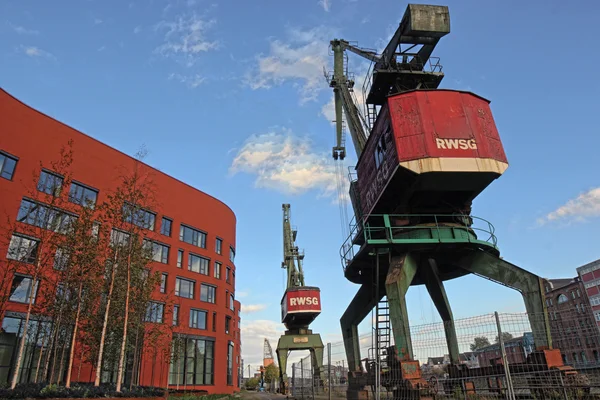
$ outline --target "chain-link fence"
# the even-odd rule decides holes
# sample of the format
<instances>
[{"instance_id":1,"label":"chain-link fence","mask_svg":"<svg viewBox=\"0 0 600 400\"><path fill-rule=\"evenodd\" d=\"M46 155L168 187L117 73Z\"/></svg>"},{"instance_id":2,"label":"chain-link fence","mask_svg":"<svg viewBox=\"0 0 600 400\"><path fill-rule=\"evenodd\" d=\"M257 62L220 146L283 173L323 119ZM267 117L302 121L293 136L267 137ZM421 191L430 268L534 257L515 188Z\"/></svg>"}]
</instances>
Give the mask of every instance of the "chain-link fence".
<instances>
[{"instance_id":1,"label":"chain-link fence","mask_svg":"<svg viewBox=\"0 0 600 400\"><path fill-rule=\"evenodd\" d=\"M491 314L454 321L459 353L450 355L446 338L447 326L441 323L411 326L412 358L418 362L421 377L408 382L401 379L400 365L394 357L386 356L386 349L375 350L377 331L360 336L361 366L366 375L366 389L372 391L374 398L400 398L400 391L408 391L413 396L423 396L439 398L500 398L559 399L600 398L600 330L593 314L583 306L572 310L535 315L520 313ZM297 398L331 397L336 398L345 397L348 386L348 368L343 342L326 344L321 374L316 373L309 356L292 365L289 387L292 395ZM543 327L545 322L549 322L551 347L560 351L540 351L548 336Z\"/></svg>"}]
</instances>

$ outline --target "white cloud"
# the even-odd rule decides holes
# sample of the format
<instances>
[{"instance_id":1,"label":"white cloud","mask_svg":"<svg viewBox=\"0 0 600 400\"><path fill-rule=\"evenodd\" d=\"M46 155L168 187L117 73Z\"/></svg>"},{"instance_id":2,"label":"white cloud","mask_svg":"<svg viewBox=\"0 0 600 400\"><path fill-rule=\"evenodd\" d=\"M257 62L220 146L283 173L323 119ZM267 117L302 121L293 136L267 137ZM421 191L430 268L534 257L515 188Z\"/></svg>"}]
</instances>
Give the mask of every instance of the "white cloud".
<instances>
[{"instance_id":1,"label":"white cloud","mask_svg":"<svg viewBox=\"0 0 600 400\"><path fill-rule=\"evenodd\" d=\"M46 58L55 60L57 58L52 54L35 46L20 46L20 51L27 55L27 56L32 57Z\"/></svg>"},{"instance_id":2,"label":"white cloud","mask_svg":"<svg viewBox=\"0 0 600 400\"><path fill-rule=\"evenodd\" d=\"M257 65L246 77L246 84L253 89L267 89L290 81L297 87L301 97L301 103L314 100L321 91L328 88L323 73L323 68L331 61L328 52L328 44L333 35L330 31L321 27L305 31L294 29L288 31L288 41L276 40L271 41L269 54L257 56Z\"/></svg>"},{"instance_id":3,"label":"white cloud","mask_svg":"<svg viewBox=\"0 0 600 400\"><path fill-rule=\"evenodd\" d=\"M236 291L236 293L235 295L237 299L243 298L248 296L249 294L249 292L247 291Z\"/></svg>"},{"instance_id":4,"label":"white cloud","mask_svg":"<svg viewBox=\"0 0 600 400\"><path fill-rule=\"evenodd\" d=\"M106 45L105 47L104 45L100 47L96 50L99 52L101 52L105 50L106 49Z\"/></svg>"},{"instance_id":5,"label":"white cloud","mask_svg":"<svg viewBox=\"0 0 600 400\"><path fill-rule=\"evenodd\" d=\"M24 35L38 35L40 31L25 28L25 27L9 24L9 25L17 34Z\"/></svg>"},{"instance_id":6,"label":"white cloud","mask_svg":"<svg viewBox=\"0 0 600 400\"><path fill-rule=\"evenodd\" d=\"M327 12L329 12L331 7L331 0L319 0L318 4Z\"/></svg>"},{"instance_id":7,"label":"white cloud","mask_svg":"<svg viewBox=\"0 0 600 400\"><path fill-rule=\"evenodd\" d=\"M183 75L173 73L169 75L169 80L176 80L187 85L190 88L194 89L200 86L205 80L205 78L198 74L188 75Z\"/></svg>"},{"instance_id":8,"label":"white cloud","mask_svg":"<svg viewBox=\"0 0 600 400\"><path fill-rule=\"evenodd\" d=\"M252 374L263 362L263 353L264 339L267 338L270 342L274 353L279 338L284 332L284 326L279 322L268 320L260 320L248 321L242 318L241 334L242 336L242 356L247 373L248 365L251 365Z\"/></svg>"},{"instance_id":9,"label":"white cloud","mask_svg":"<svg viewBox=\"0 0 600 400\"><path fill-rule=\"evenodd\" d=\"M335 169L332 162L329 162L329 154L315 151L310 140L293 135L291 131L285 129L279 132L271 132L259 135L254 135L248 138L236 155L230 168L231 173L243 172L256 175L255 187L272 189L288 194L301 194L311 190L317 190L322 195L330 196L336 191L336 182Z\"/></svg>"},{"instance_id":10,"label":"white cloud","mask_svg":"<svg viewBox=\"0 0 600 400\"><path fill-rule=\"evenodd\" d=\"M95 18L94 21L94 25L98 25L103 23L103 20L99 18Z\"/></svg>"},{"instance_id":11,"label":"white cloud","mask_svg":"<svg viewBox=\"0 0 600 400\"><path fill-rule=\"evenodd\" d=\"M135 33L133 34L138 34L142 31L142 27L140 26L136 26L133 31Z\"/></svg>"},{"instance_id":12,"label":"white cloud","mask_svg":"<svg viewBox=\"0 0 600 400\"><path fill-rule=\"evenodd\" d=\"M207 39L207 33L216 23L216 19L204 19L193 12L189 16L179 16L173 21L162 21L156 25L155 29L159 31L166 31L163 43L155 49L155 53L159 54L167 58L171 58L187 67L191 67L198 61L201 54L218 48L218 41Z\"/></svg>"},{"instance_id":13,"label":"white cloud","mask_svg":"<svg viewBox=\"0 0 600 400\"><path fill-rule=\"evenodd\" d=\"M265 304L242 304L241 309L242 312L246 314L257 312L266 309L267 305Z\"/></svg>"},{"instance_id":14,"label":"white cloud","mask_svg":"<svg viewBox=\"0 0 600 400\"><path fill-rule=\"evenodd\" d=\"M551 212L544 217L538 220L538 223L543 224L548 222L563 221L571 222L573 221L580 222L590 218L600 216L600 187L598 187L581 194L575 198L568 201L562 206Z\"/></svg>"}]
</instances>

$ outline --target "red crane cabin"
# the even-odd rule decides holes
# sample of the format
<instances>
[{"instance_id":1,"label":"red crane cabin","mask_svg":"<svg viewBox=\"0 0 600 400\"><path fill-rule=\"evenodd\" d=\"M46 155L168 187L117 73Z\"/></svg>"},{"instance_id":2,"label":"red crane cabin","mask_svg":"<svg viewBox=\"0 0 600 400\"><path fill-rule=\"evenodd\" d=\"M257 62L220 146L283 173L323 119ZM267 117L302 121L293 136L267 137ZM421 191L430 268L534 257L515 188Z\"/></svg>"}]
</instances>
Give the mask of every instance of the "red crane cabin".
<instances>
[{"instance_id":1,"label":"red crane cabin","mask_svg":"<svg viewBox=\"0 0 600 400\"><path fill-rule=\"evenodd\" d=\"M371 214L386 213L404 214L409 213L452 213L469 208L472 200L509 166L493 118L488 100L469 92L450 90L414 90L390 96L382 108L357 164L358 183L357 192L352 195L355 208L365 217ZM357 199L361 205L357 209ZM440 210L440 204L446 205Z\"/></svg>"}]
</instances>

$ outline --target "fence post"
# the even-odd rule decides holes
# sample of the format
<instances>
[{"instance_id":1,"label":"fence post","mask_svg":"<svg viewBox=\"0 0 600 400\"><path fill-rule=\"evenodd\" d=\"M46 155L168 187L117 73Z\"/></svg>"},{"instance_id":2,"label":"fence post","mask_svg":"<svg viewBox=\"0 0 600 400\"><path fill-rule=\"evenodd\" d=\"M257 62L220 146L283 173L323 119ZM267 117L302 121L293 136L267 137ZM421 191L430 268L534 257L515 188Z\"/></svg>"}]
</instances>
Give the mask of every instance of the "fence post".
<instances>
[{"instance_id":1,"label":"fence post","mask_svg":"<svg viewBox=\"0 0 600 400\"><path fill-rule=\"evenodd\" d=\"M301 372L301 398L304 399L304 372L303 363L303 359L300 360Z\"/></svg>"},{"instance_id":2,"label":"fence post","mask_svg":"<svg viewBox=\"0 0 600 400\"><path fill-rule=\"evenodd\" d=\"M295 363L292 363L292 373L291 380L292 378L291 387L291 392L292 396L295 396ZM282 393L285 394L287 393ZM289 387L289 384L288 385Z\"/></svg>"},{"instance_id":3,"label":"fence post","mask_svg":"<svg viewBox=\"0 0 600 400\"><path fill-rule=\"evenodd\" d=\"M327 351L328 369L328 399L331 400L331 343L327 343Z\"/></svg>"},{"instance_id":4,"label":"fence post","mask_svg":"<svg viewBox=\"0 0 600 400\"><path fill-rule=\"evenodd\" d=\"M509 365L506 353L503 339L502 335L502 331L498 312L494 312L497 328L499 345L501 350L501 354L504 367L506 381L507 385L508 399L511 400L515 400L515 398L510 371Z\"/></svg>"}]
</instances>

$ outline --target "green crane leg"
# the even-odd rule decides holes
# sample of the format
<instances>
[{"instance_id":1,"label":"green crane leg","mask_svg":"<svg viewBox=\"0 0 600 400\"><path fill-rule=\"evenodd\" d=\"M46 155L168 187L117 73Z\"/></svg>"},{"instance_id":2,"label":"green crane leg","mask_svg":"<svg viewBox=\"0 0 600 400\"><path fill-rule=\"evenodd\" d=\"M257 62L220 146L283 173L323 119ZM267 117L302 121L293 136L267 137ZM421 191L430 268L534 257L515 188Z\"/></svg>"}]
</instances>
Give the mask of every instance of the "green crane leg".
<instances>
[{"instance_id":1,"label":"green crane leg","mask_svg":"<svg viewBox=\"0 0 600 400\"><path fill-rule=\"evenodd\" d=\"M340 320L345 349L348 363L349 372L360 372L362 369L360 359L360 351L358 331L358 326L371 311L384 295L382 293L378 294L374 293L375 289L373 284L363 284L358 291Z\"/></svg>"},{"instance_id":2,"label":"green crane leg","mask_svg":"<svg viewBox=\"0 0 600 400\"><path fill-rule=\"evenodd\" d=\"M276 353L278 361L280 376L280 392L285 393L287 382L288 380L286 370L287 372L287 368L288 350L283 348L281 352L278 346Z\"/></svg>"},{"instance_id":3,"label":"green crane leg","mask_svg":"<svg viewBox=\"0 0 600 400\"><path fill-rule=\"evenodd\" d=\"M439 276L438 268L434 259L423 260L421 267L421 273L424 278L426 287L432 300L437 308L438 312L444 323L445 334L451 363L457 365L459 362L459 350L457 337L452 312L445 290L443 283Z\"/></svg>"},{"instance_id":4,"label":"green crane leg","mask_svg":"<svg viewBox=\"0 0 600 400\"><path fill-rule=\"evenodd\" d=\"M279 365L281 389L286 389L285 386L287 383L287 373L286 375L287 366L288 352L295 350L309 350L310 352L315 374L318 374L323 383L323 352L324 346L319 334L306 333L308 334L285 334L280 337L276 351Z\"/></svg>"},{"instance_id":5,"label":"green crane leg","mask_svg":"<svg viewBox=\"0 0 600 400\"><path fill-rule=\"evenodd\" d=\"M407 309L405 295L417 271L418 260L413 253L405 253L404 255L390 258L391 260L385 284L390 315L397 353L396 356L402 361L413 360L413 353Z\"/></svg>"},{"instance_id":6,"label":"green crane leg","mask_svg":"<svg viewBox=\"0 0 600 400\"><path fill-rule=\"evenodd\" d=\"M543 288L541 280L537 275L522 269L504 260L484 252L479 252L462 258L459 262L459 266L470 272L487 278L505 285L521 292L523 297L533 333L535 344L537 348L552 347L552 342L550 334L550 328L545 306Z\"/></svg>"}]
</instances>

